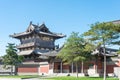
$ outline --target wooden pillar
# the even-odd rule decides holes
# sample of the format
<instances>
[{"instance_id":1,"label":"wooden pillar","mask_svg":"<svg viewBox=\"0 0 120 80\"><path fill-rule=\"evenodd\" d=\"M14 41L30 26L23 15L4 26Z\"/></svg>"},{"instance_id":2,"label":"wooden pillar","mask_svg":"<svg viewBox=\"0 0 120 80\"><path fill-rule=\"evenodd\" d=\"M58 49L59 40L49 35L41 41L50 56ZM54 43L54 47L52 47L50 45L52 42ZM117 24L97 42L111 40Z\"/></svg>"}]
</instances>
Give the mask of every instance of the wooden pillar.
<instances>
[{"instance_id":1,"label":"wooden pillar","mask_svg":"<svg viewBox=\"0 0 120 80\"><path fill-rule=\"evenodd\" d=\"M98 69L98 68L96 64L96 74Z\"/></svg>"},{"instance_id":2,"label":"wooden pillar","mask_svg":"<svg viewBox=\"0 0 120 80\"><path fill-rule=\"evenodd\" d=\"M60 72L61 74L63 69L62 68L62 62L61 60L60 67Z\"/></svg>"},{"instance_id":3,"label":"wooden pillar","mask_svg":"<svg viewBox=\"0 0 120 80\"><path fill-rule=\"evenodd\" d=\"M41 75L40 72L41 74L40 69L40 64L38 67L38 74Z\"/></svg>"},{"instance_id":4,"label":"wooden pillar","mask_svg":"<svg viewBox=\"0 0 120 80\"><path fill-rule=\"evenodd\" d=\"M54 73L54 62L52 62L52 73Z\"/></svg>"},{"instance_id":5,"label":"wooden pillar","mask_svg":"<svg viewBox=\"0 0 120 80\"><path fill-rule=\"evenodd\" d=\"M82 60L81 65L81 72L82 74L84 70L82 69L84 69L83 66L84 65Z\"/></svg>"},{"instance_id":6,"label":"wooden pillar","mask_svg":"<svg viewBox=\"0 0 120 80\"><path fill-rule=\"evenodd\" d=\"M53 72L54 74L54 61L52 64Z\"/></svg>"},{"instance_id":7,"label":"wooden pillar","mask_svg":"<svg viewBox=\"0 0 120 80\"><path fill-rule=\"evenodd\" d=\"M72 74L73 72L73 63L72 61L71 68Z\"/></svg>"},{"instance_id":8,"label":"wooden pillar","mask_svg":"<svg viewBox=\"0 0 120 80\"><path fill-rule=\"evenodd\" d=\"M94 65L95 73L97 73L97 65L95 61Z\"/></svg>"}]
</instances>

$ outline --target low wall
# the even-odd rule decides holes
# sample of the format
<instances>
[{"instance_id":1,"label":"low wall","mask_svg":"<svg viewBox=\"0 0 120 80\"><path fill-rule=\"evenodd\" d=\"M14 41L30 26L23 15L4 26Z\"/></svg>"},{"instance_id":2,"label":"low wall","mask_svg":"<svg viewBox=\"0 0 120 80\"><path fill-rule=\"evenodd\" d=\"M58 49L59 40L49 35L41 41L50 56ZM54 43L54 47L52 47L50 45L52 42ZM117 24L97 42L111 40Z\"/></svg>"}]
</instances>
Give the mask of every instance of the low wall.
<instances>
[{"instance_id":1,"label":"low wall","mask_svg":"<svg viewBox=\"0 0 120 80\"><path fill-rule=\"evenodd\" d=\"M120 67L114 67L114 75L115 77L119 77L120 79Z\"/></svg>"},{"instance_id":2,"label":"low wall","mask_svg":"<svg viewBox=\"0 0 120 80\"><path fill-rule=\"evenodd\" d=\"M10 65L6 66L6 67L5 69L3 64L0 64L0 75L10 75L11 73L11 66ZM12 73L14 76L15 72L15 66L13 66L13 71Z\"/></svg>"},{"instance_id":3,"label":"low wall","mask_svg":"<svg viewBox=\"0 0 120 80\"><path fill-rule=\"evenodd\" d=\"M21 78L0 78L0 80L21 80Z\"/></svg>"}]
</instances>

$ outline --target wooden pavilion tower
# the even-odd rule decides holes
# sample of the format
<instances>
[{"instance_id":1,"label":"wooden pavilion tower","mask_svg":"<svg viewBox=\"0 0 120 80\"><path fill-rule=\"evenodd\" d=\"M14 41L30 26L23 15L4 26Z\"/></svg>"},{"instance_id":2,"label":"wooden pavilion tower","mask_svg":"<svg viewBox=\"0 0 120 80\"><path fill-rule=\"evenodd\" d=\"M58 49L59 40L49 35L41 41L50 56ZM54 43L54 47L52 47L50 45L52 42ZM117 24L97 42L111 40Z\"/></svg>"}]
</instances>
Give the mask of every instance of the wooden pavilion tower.
<instances>
[{"instance_id":1,"label":"wooden pavilion tower","mask_svg":"<svg viewBox=\"0 0 120 80\"><path fill-rule=\"evenodd\" d=\"M46 64L50 64L48 62L44 62L48 59L46 56L42 56L42 54L49 54L49 55L53 54L57 55L56 54L59 50L59 46L57 45L56 47L55 42L55 40L58 39L65 37L65 35L57 33L54 33L49 30L43 22L43 24L39 26L39 25L32 24L32 23L31 21L26 31L21 33L14 33L13 35L9 35L12 37L20 40L20 45L17 46L17 47L19 50L18 55L20 55L24 56L25 60L24 61L21 65L19 65L18 69L18 73L24 74L25 72L25 74L29 73L38 74L46 72L47 73L49 72L48 67L46 68L45 66L46 70L45 71L43 66L41 69L40 71L40 65ZM43 71L42 69L43 67Z\"/></svg>"}]
</instances>

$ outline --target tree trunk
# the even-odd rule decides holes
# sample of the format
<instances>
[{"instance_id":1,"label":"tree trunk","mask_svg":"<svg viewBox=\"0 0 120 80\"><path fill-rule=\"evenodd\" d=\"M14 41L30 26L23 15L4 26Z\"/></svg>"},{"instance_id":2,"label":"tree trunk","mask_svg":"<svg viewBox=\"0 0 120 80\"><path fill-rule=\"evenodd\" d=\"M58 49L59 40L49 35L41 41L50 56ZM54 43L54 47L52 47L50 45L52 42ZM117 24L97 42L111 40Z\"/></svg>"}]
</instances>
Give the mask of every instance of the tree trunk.
<instances>
[{"instance_id":1,"label":"tree trunk","mask_svg":"<svg viewBox=\"0 0 120 80\"><path fill-rule=\"evenodd\" d=\"M104 57L104 79L102 80L106 80L106 52L104 38L103 40L103 45Z\"/></svg>"},{"instance_id":2,"label":"tree trunk","mask_svg":"<svg viewBox=\"0 0 120 80\"><path fill-rule=\"evenodd\" d=\"M97 73L97 57L95 55L95 73Z\"/></svg>"},{"instance_id":3,"label":"tree trunk","mask_svg":"<svg viewBox=\"0 0 120 80\"><path fill-rule=\"evenodd\" d=\"M13 73L13 65L11 65L11 76Z\"/></svg>"},{"instance_id":4,"label":"tree trunk","mask_svg":"<svg viewBox=\"0 0 120 80\"><path fill-rule=\"evenodd\" d=\"M76 69L77 79L78 77L78 63L76 61Z\"/></svg>"},{"instance_id":5,"label":"tree trunk","mask_svg":"<svg viewBox=\"0 0 120 80\"><path fill-rule=\"evenodd\" d=\"M81 65L81 73L83 73L83 68L84 64L82 60Z\"/></svg>"},{"instance_id":6,"label":"tree trunk","mask_svg":"<svg viewBox=\"0 0 120 80\"><path fill-rule=\"evenodd\" d=\"M102 80L106 80L106 55L104 55L104 79Z\"/></svg>"},{"instance_id":7,"label":"tree trunk","mask_svg":"<svg viewBox=\"0 0 120 80\"><path fill-rule=\"evenodd\" d=\"M15 75L17 75L18 70L18 66L15 66L15 73L14 71Z\"/></svg>"}]
</instances>

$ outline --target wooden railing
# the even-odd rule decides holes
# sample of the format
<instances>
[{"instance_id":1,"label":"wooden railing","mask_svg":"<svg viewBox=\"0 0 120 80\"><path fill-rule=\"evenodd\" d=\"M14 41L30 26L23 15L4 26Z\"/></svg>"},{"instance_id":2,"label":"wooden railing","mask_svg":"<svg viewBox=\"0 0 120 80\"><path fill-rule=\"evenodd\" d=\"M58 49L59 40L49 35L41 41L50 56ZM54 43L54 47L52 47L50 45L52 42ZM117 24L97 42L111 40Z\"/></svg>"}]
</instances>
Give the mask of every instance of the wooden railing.
<instances>
[{"instance_id":1,"label":"wooden railing","mask_svg":"<svg viewBox=\"0 0 120 80\"><path fill-rule=\"evenodd\" d=\"M17 46L17 48L20 48L27 47L35 45L35 43L33 42L29 43L23 44Z\"/></svg>"}]
</instances>

